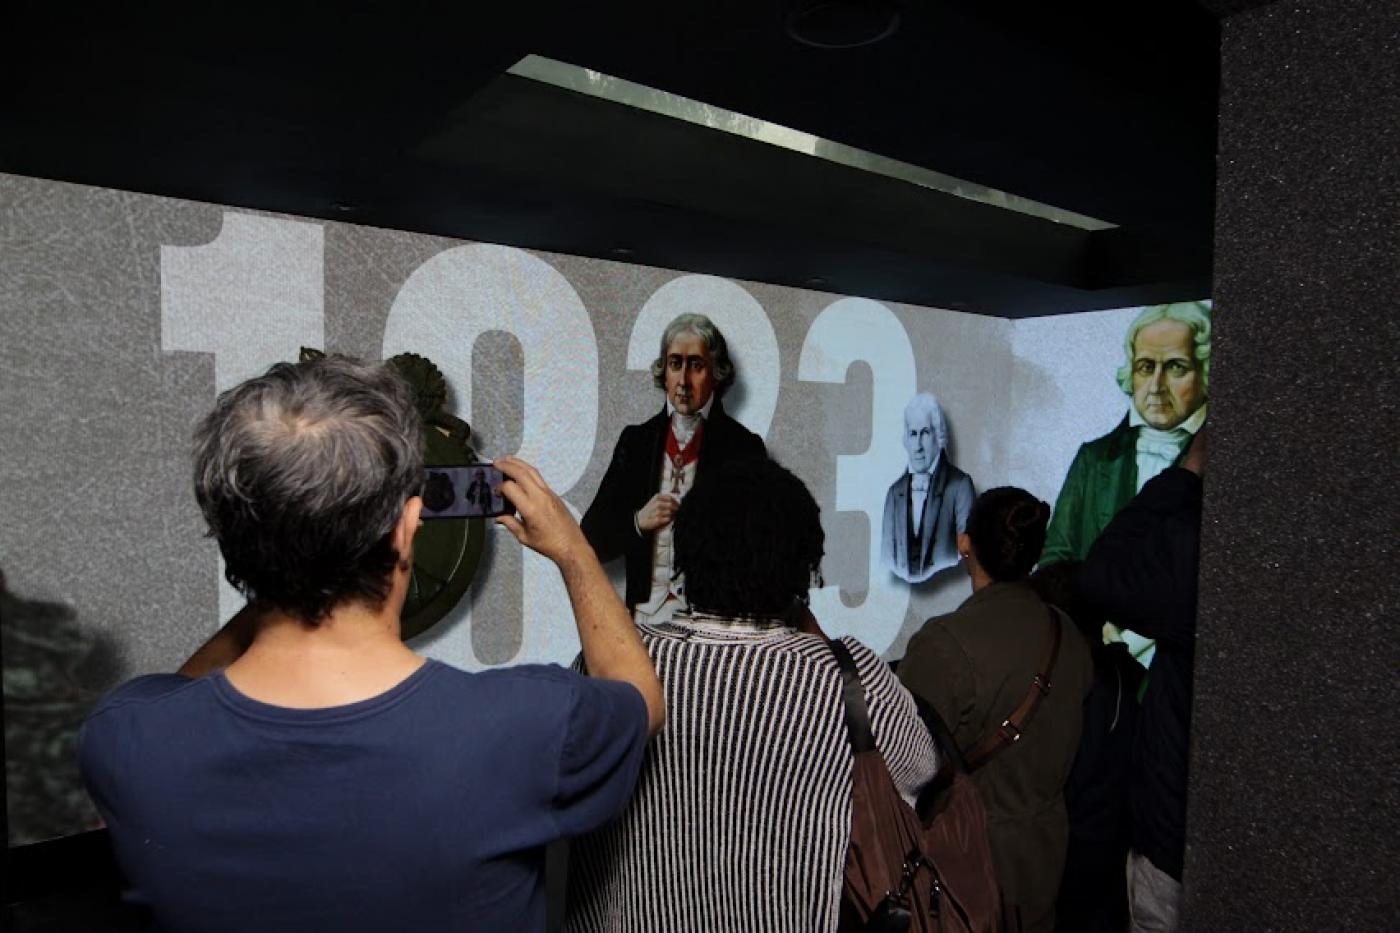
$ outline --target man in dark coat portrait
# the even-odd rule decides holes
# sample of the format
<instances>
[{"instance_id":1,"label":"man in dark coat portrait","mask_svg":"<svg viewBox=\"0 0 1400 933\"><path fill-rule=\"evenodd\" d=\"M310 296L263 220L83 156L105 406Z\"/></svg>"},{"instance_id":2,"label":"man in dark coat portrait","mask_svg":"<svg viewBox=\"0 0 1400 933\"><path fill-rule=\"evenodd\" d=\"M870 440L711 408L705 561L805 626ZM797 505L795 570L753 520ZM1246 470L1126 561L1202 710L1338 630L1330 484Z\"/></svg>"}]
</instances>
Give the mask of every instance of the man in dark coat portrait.
<instances>
[{"instance_id":1,"label":"man in dark coat portrait","mask_svg":"<svg viewBox=\"0 0 1400 933\"><path fill-rule=\"evenodd\" d=\"M902 580L917 583L927 579L937 571L958 563L957 535L964 531L975 493L971 479L947 459L947 424L937 397L926 392L916 395L905 408L903 437L908 459L908 470L891 485L886 496L882 527L882 563Z\"/></svg>"},{"instance_id":2,"label":"man in dark coat portrait","mask_svg":"<svg viewBox=\"0 0 1400 933\"><path fill-rule=\"evenodd\" d=\"M626 603L638 619L663 620L684 606L683 582L672 578L672 522L681 500L700 474L737 458L766 456L764 441L727 415L720 400L735 379L735 369L723 334L705 315L683 313L668 324L661 337L658 359L651 365L654 383L665 394L664 408L649 420L623 429L597 493L582 520L583 531L603 563L624 556L626 567Z\"/></svg>"},{"instance_id":3,"label":"man in dark coat portrait","mask_svg":"<svg viewBox=\"0 0 1400 933\"><path fill-rule=\"evenodd\" d=\"M474 476L465 493L464 497L467 503L472 506L475 512L479 514L484 514L488 512L492 503L492 494L483 474L478 472Z\"/></svg>"}]
</instances>

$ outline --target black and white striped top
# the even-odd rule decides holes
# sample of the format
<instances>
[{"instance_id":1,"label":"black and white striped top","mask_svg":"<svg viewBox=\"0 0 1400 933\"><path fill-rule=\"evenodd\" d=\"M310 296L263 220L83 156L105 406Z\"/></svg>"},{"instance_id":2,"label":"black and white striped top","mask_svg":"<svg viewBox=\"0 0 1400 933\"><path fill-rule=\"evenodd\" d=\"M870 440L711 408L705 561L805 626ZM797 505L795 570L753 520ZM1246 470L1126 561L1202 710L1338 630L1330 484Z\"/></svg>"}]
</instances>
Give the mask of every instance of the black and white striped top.
<instances>
[{"instance_id":1,"label":"black and white striped top","mask_svg":"<svg viewBox=\"0 0 1400 933\"><path fill-rule=\"evenodd\" d=\"M750 931L827 931L836 929L842 872L849 839L852 758L844 720L839 669L823 639L796 631L696 616L661 626L639 625L663 685L667 704L667 725L648 747L634 799L618 821L571 844L567 929L573 933L620 931ZM846 638L864 685L875 737L897 787L910 801L935 772L935 749L910 697L880 658L859 642Z\"/></svg>"}]
</instances>

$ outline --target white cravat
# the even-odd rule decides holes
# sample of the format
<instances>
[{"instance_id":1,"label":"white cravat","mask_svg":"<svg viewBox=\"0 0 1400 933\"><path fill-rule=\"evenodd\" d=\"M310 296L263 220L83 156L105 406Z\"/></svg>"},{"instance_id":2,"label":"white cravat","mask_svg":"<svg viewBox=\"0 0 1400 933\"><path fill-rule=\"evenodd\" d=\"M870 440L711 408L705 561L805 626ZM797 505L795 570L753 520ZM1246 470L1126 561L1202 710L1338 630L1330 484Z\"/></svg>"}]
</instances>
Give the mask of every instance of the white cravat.
<instances>
[{"instance_id":1,"label":"white cravat","mask_svg":"<svg viewBox=\"0 0 1400 933\"><path fill-rule=\"evenodd\" d=\"M675 436L680 449L684 450L688 445L702 419L702 414L698 413L689 415L673 412L670 419L671 429Z\"/></svg>"},{"instance_id":2,"label":"white cravat","mask_svg":"<svg viewBox=\"0 0 1400 933\"><path fill-rule=\"evenodd\" d=\"M930 470L926 472L911 472L911 507L913 530L915 536L920 535L924 508L930 487L932 474L937 468L941 459L941 450L936 457Z\"/></svg>"},{"instance_id":3,"label":"white cravat","mask_svg":"<svg viewBox=\"0 0 1400 933\"><path fill-rule=\"evenodd\" d=\"M1147 482L1171 466L1204 423L1206 416L1206 405L1203 404L1192 416L1174 429L1162 430L1151 427L1141 416L1134 405L1130 405L1129 424L1137 429L1135 451L1137 472L1136 490L1140 491Z\"/></svg>"}]
</instances>

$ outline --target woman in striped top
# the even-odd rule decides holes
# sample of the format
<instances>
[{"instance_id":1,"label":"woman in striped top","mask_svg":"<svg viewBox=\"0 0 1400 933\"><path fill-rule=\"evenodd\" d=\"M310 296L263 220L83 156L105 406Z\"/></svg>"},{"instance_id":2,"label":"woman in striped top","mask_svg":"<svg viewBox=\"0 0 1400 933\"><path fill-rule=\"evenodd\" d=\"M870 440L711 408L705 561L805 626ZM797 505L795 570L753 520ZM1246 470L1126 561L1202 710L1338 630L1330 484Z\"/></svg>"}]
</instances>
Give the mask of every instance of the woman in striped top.
<instances>
[{"instance_id":1,"label":"woman in striped top","mask_svg":"<svg viewBox=\"0 0 1400 933\"><path fill-rule=\"evenodd\" d=\"M674 560L692 610L665 624L639 626L666 692L668 726L648 747L634 800L616 822L574 842L570 854L567 929L573 933L593 931L803 931L835 931L850 824L852 757L844 721L840 673L823 637L799 631L793 621L805 616L806 595L818 573L824 539L817 505L799 479L770 460L746 460L728 464L698 482L677 513ZM910 697L875 653L853 639L843 638L860 668L876 740L896 785L910 802L935 772L935 749Z\"/></svg>"}]
</instances>

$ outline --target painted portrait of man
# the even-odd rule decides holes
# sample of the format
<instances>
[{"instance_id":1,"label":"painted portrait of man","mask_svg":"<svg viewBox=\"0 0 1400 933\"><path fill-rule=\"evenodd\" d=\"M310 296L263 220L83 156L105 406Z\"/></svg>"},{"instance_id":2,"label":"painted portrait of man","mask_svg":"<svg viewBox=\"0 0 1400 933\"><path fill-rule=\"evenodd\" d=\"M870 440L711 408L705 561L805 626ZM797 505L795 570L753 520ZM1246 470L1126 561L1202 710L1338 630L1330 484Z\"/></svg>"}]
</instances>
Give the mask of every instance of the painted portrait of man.
<instances>
[{"instance_id":1,"label":"painted portrait of man","mask_svg":"<svg viewBox=\"0 0 1400 933\"><path fill-rule=\"evenodd\" d=\"M885 501L882 526L882 564L898 577L914 584L958 562L957 535L965 530L975 493L970 477L949 461L946 450L948 435L946 419L936 396L926 392L917 394L905 407L903 440L908 460L906 471L890 485Z\"/></svg>"},{"instance_id":2,"label":"painted portrait of man","mask_svg":"<svg viewBox=\"0 0 1400 933\"><path fill-rule=\"evenodd\" d=\"M1118 384L1130 401L1123 420L1109 433L1081 445L1071 464L1056 501L1041 561L1043 566L1063 560L1083 560L1092 544L1117 512L1153 477L1178 462L1206 419L1211 347L1211 311L1206 301L1159 305L1146 309L1135 318L1125 335L1125 360L1117 374Z\"/></svg>"},{"instance_id":3,"label":"painted portrait of man","mask_svg":"<svg viewBox=\"0 0 1400 933\"><path fill-rule=\"evenodd\" d=\"M626 569L626 603L639 621L661 621L685 606L682 582L672 578L672 523L681 501L700 475L736 458L765 456L764 441L725 413L721 398L734 383L737 374L723 334L705 315L689 313L678 316L663 330L658 355L651 369L655 386L664 393L663 407L654 417L623 429L595 498L582 519L582 529L602 563L624 556Z\"/></svg>"}]
</instances>

